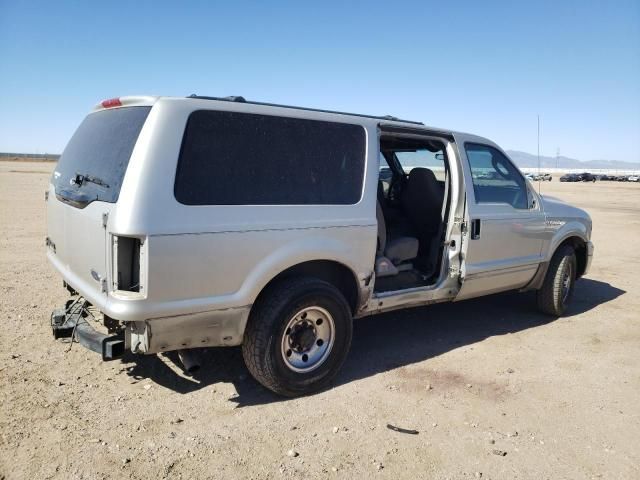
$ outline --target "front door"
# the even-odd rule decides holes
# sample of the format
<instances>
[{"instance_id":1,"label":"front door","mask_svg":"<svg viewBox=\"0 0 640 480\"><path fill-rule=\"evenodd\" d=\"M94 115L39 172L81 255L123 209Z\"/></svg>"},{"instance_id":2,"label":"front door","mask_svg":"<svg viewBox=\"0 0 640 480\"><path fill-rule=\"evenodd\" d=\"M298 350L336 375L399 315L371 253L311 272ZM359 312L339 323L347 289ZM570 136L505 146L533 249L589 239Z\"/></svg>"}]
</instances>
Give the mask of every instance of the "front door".
<instances>
[{"instance_id":1,"label":"front door","mask_svg":"<svg viewBox=\"0 0 640 480\"><path fill-rule=\"evenodd\" d=\"M537 197L519 170L500 150L490 145L478 143L463 143L461 150L467 196L465 219L467 223L467 233L463 244L464 260L462 264L462 287L457 300L522 287L532 279L542 258L542 250L545 227L545 217Z\"/></svg>"}]
</instances>

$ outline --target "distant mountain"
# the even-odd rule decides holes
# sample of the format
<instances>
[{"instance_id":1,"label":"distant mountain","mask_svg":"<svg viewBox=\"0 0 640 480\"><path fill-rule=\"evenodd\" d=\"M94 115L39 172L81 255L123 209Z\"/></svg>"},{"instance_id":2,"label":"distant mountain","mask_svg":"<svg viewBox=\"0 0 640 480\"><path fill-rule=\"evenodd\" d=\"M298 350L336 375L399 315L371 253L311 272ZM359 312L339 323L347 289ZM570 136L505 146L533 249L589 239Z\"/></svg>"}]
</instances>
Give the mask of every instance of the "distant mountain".
<instances>
[{"instance_id":1,"label":"distant mountain","mask_svg":"<svg viewBox=\"0 0 640 480\"><path fill-rule=\"evenodd\" d=\"M593 169L608 169L631 170L640 170L640 163L636 162L627 162L611 160L600 160L582 161L566 157L560 156L556 159L556 157L549 157L540 155L540 164L541 168L554 168L557 166L561 169L582 169L586 170ZM538 168L538 160L536 155L518 151L508 150L507 153L512 160L521 168Z\"/></svg>"}]
</instances>

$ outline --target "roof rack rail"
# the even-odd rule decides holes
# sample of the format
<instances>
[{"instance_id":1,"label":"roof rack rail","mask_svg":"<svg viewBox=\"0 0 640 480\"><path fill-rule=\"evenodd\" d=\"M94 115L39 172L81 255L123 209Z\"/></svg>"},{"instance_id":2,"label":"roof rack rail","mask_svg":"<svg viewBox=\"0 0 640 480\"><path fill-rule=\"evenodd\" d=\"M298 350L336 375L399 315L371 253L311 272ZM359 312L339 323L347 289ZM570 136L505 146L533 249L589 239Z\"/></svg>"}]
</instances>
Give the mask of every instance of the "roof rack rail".
<instances>
[{"instance_id":1,"label":"roof rack rail","mask_svg":"<svg viewBox=\"0 0 640 480\"><path fill-rule=\"evenodd\" d=\"M379 116L353 113L304 107L278 104L252 101L247 101L244 97L240 96L215 97L209 96L202 96L195 94L191 94L187 98L206 100L225 101L232 102L245 103L255 105L286 108L315 112L336 114L345 115L368 118L406 123L420 125L424 125L423 122L407 120L401 119L391 115Z\"/></svg>"}]
</instances>

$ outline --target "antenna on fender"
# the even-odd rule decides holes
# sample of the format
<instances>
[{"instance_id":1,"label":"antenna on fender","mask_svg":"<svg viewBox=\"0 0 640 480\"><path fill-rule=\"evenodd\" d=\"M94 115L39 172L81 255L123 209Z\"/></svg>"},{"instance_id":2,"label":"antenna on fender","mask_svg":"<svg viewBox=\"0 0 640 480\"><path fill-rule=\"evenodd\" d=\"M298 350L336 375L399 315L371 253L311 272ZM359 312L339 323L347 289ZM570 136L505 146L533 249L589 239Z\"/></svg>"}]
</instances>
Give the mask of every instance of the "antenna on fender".
<instances>
[{"instance_id":1,"label":"antenna on fender","mask_svg":"<svg viewBox=\"0 0 640 480\"><path fill-rule=\"evenodd\" d=\"M540 116L538 113L537 118L537 151L538 173L538 190L539 196L541 193L541 176L540 153Z\"/></svg>"}]
</instances>

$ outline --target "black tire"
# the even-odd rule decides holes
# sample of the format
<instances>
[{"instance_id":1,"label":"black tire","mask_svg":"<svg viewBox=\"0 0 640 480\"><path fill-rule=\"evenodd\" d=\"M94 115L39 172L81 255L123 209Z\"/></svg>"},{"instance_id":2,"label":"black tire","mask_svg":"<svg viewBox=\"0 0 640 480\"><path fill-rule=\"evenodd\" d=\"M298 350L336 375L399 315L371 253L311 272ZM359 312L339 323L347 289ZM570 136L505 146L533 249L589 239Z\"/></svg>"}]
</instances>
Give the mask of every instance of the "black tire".
<instances>
[{"instance_id":1,"label":"black tire","mask_svg":"<svg viewBox=\"0 0 640 480\"><path fill-rule=\"evenodd\" d=\"M351 344L352 334L352 316L350 307L341 292L330 283L315 278L305 277L297 277L280 281L263 294L254 305L246 328L242 350L245 363L252 376L265 387L280 395L291 397L309 394L325 388L337 374L347 356ZM290 320L296 317L296 313L311 307L319 307L327 311L332 317L334 337L332 345L325 357L314 370L307 372L297 372L292 370L284 356L281 346Z\"/></svg>"},{"instance_id":2,"label":"black tire","mask_svg":"<svg viewBox=\"0 0 640 480\"><path fill-rule=\"evenodd\" d=\"M571 299L575 286L577 267L575 252L571 246L566 245L561 247L556 251L551 260L542 286L537 292L537 302L539 310L546 314L554 316L561 316L565 311Z\"/></svg>"}]
</instances>

